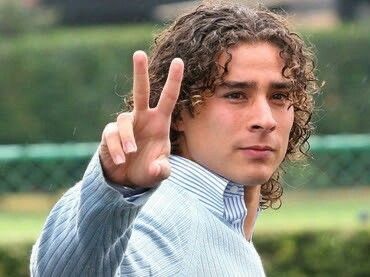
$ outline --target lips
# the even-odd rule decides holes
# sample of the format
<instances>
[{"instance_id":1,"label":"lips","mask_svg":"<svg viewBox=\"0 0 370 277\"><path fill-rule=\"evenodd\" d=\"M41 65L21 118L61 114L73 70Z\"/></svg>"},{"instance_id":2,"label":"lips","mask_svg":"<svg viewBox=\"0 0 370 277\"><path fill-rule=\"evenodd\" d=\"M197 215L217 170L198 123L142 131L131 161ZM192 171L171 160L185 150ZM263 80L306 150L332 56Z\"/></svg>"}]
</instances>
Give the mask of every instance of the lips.
<instances>
[{"instance_id":1,"label":"lips","mask_svg":"<svg viewBox=\"0 0 370 277\"><path fill-rule=\"evenodd\" d=\"M252 145L254 146L245 147L241 148L246 150L250 149L248 150L263 151L273 151L275 150L271 147L267 145Z\"/></svg>"},{"instance_id":2,"label":"lips","mask_svg":"<svg viewBox=\"0 0 370 277\"><path fill-rule=\"evenodd\" d=\"M271 146L265 145L255 145L251 146L245 147L240 148L241 152L248 158L253 159L257 159L261 160L269 158L275 150Z\"/></svg>"}]
</instances>

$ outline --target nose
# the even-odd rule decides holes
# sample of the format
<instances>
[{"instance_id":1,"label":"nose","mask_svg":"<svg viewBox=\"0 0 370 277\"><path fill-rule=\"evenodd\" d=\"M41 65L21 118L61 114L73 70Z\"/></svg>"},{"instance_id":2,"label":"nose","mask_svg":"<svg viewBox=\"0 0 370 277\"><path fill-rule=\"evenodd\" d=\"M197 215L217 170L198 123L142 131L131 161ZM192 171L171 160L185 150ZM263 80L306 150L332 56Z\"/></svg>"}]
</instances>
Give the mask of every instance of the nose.
<instances>
[{"instance_id":1,"label":"nose","mask_svg":"<svg viewBox=\"0 0 370 277\"><path fill-rule=\"evenodd\" d=\"M277 125L277 123L274 117L273 112L270 105L269 104L268 99L263 98L263 99L259 98L261 99L256 99L250 108L251 116L248 125L249 130L253 132L271 132L275 130Z\"/></svg>"}]
</instances>

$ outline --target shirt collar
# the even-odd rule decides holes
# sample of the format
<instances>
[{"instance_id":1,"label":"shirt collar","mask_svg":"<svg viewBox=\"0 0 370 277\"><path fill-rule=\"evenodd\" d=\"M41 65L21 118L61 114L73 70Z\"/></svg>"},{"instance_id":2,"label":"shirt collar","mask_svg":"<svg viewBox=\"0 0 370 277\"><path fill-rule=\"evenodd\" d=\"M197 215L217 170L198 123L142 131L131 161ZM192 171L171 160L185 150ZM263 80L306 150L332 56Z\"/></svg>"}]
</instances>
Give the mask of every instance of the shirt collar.
<instances>
[{"instance_id":1,"label":"shirt collar","mask_svg":"<svg viewBox=\"0 0 370 277\"><path fill-rule=\"evenodd\" d=\"M214 213L220 217L223 217L224 211L224 193L229 181L223 177L212 172L206 168L192 161L182 157L181 156L171 155L169 159L172 168L170 176L168 180L172 183L185 189L189 192L205 205L207 209Z\"/></svg>"}]
</instances>

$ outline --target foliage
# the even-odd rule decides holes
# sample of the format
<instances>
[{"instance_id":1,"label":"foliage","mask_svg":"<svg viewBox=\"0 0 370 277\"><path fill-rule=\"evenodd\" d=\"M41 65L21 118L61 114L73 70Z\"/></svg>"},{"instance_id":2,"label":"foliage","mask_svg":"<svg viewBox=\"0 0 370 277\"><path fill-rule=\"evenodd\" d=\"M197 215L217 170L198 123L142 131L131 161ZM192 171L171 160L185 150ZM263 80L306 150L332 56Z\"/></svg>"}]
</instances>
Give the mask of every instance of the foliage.
<instances>
[{"instance_id":1,"label":"foliage","mask_svg":"<svg viewBox=\"0 0 370 277\"><path fill-rule=\"evenodd\" d=\"M116 112L121 109L122 100L120 96L128 92L131 86L131 55L137 49L148 49L155 26L141 25L72 29L60 29L37 34L28 34L14 38L10 38L0 41L0 118L7 119L0 121L0 129L7 131L0 133L0 144L46 142L85 141L98 141L103 127L109 121L114 120ZM320 111L314 119L318 125L317 134L337 133L370 133L370 120L364 120L370 117L370 87L369 82L370 64L368 50L370 46L370 38L368 29L349 26L332 31L322 31L314 33L306 33L307 39L313 42L317 49L320 79L326 82L319 100Z\"/></svg>"},{"instance_id":2,"label":"foliage","mask_svg":"<svg viewBox=\"0 0 370 277\"><path fill-rule=\"evenodd\" d=\"M324 31L316 33L310 35L309 38L317 49L318 63L320 79L325 82L319 102L320 110L315 119L318 126L317 133L323 134L344 133L370 133L370 121L365 119L370 118L370 56L367 49L370 49L370 34L367 25L351 25L345 26L335 31Z\"/></svg>"},{"instance_id":3,"label":"foliage","mask_svg":"<svg viewBox=\"0 0 370 277\"><path fill-rule=\"evenodd\" d=\"M94 141L99 140L101 130L108 120L112 120L116 112L120 110L122 100L118 95L129 90L128 80L131 70L131 54L137 49L147 45L153 27L144 27L139 28L134 27L103 29L95 29L67 31L62 30L49 33L28 35L8 40L0 45L0 60L2 65L0 69L0 118L7 118L0 122L0 129L8 131L0 134L0 143L28 143L38 141Z\"/></svg>"},{"instance_id":4,"label":"foliage","mask_svg":"<svg viewBox=\"0 0 370 277\"><path fill-rule=\"evenodd\" d=\"M368 249L370 249L370 231L360 231L352 233L330 232L315 232L274 234L254 237L256 250L260 253L266 272L267 276L349 276L368 276L370 273L370 264L368 261ZM31 250L31 244L29 243L14 245L4 245L0 246L0 276L17 277L28 276L28 271L29 257Z\"/></svg>"},{"instance_id":5,"label":"foliage","mask_svg":"<svg viewBox=\"0 0 370 277\"><path fill-rule=\"evenodd\" d=\"M20 244L15 244L3 246L0 246L0 276L15 277L23 277L29 276L29 261L31 250L31 243L18 243Z\"/></svg>"},{"instance_id":6,"label":"foliage","mask_svg":"<svg viewBox=\"0 0 370 277\"><path fill-rule=\"evenodd\" d=\"M55 11L48 8L48 9L41 7L26 7L25 1L15 0L0 0L0 36L11 36L32 31L38 31L43 30L56 23L57 19L57 15Z\"/></svg>"},{"instance_id":7,"label":"foliage","mask_svg":"<svg viewBox=\"0 0 370 277\"><path fill-rule=\"evenodd\" d=\"M292 234L278 234L268 235L264 237L256 237L255 244L262 257L267 275L268 276L368 276L370 273L370 266L367 253L370 246L370 232L362 231L349 234L337 232L311 232Z\"/></svg>"}]
</instances>

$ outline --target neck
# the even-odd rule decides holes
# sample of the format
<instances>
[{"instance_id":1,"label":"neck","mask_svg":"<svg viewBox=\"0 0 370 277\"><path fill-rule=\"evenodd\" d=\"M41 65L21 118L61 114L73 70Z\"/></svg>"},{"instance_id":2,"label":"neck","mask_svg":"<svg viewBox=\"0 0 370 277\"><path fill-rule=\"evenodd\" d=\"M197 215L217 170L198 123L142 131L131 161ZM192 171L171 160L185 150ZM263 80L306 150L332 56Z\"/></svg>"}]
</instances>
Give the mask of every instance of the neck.
<instances>
[{"instance_id":1,"label":"neck","mask_svg":"<svg viewBox=\"0 0 370 277\"><path fill-rule=\"evenodd\" d=\"M247 214L246 218L244 222L244 233L247 240L250 241L252 237L253 232L258 209L259 208L260 200L260 195L261 185L257 185L259 186L246 186L244 190L244 199L247 210Z\"/></svg>"}]
</instances>

